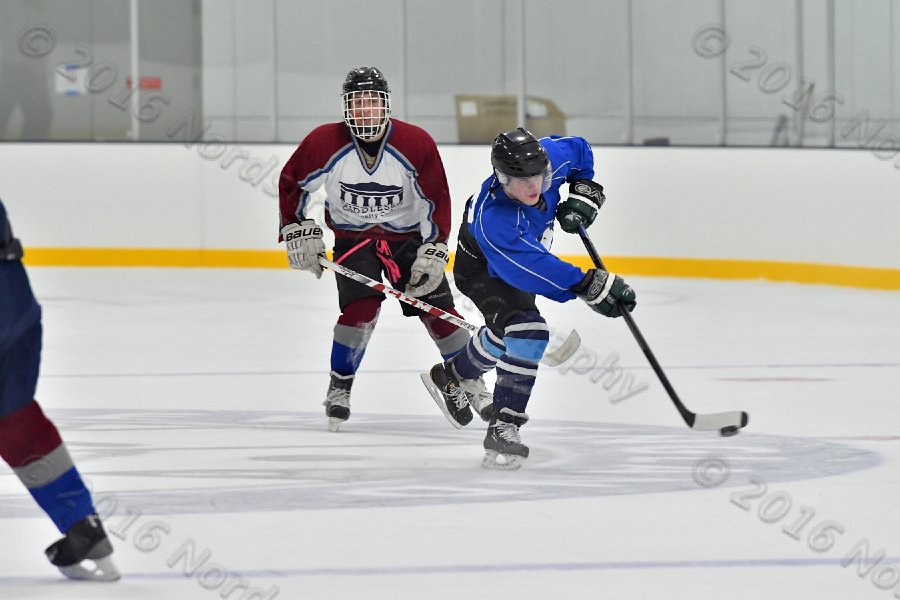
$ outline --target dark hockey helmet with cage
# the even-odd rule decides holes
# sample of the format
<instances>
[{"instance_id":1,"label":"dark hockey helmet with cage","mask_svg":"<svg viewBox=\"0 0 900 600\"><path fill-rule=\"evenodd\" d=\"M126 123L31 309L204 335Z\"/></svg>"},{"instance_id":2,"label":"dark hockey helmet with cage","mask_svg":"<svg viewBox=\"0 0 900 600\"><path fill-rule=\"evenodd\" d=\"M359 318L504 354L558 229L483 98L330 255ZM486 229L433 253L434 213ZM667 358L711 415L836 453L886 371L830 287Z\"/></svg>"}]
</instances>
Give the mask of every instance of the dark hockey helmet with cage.
<instances>
[{"instance_id":1,"label":"dark hockey helmet with cage","mask_svg":"<svg viewBox=\"0 0 900 600\"><path fill-rule=\"evenodd\" d=\"M491 161L501 185L507 186L511 178L528 178L540 175L544 176L543 192L549 189L551 175L549 158L545 149L534 135L526 129L520 127L515 130L499 134L493 142L491 154Z\"/></svg>"},{"instance_id":2,"label":"dark hockey helmet with cage","mask_svg":"<svg viewBox=\"0 0 900 600\"><path fill-rule=\"evenodd\" d=\"M378 91L386 93L390 93L389 85L383 74L378 68L372 67L360 67L352 70L348 73L343 84L342 93L347 94L351 92L362 91Z\"/></svg>"},{"instance_id":3,"label":"dark hockey helmet with cage","mask_svg":"<svg viewBox=\"0 0 900 600\"><path fill-rule=\"evenodd\" d=\"M354 136L365 141L379 138L385 130L389 121L391 112L391 97L389 85L382 72L374 67L361 67L351 70L346 76L342 89L343 118ZM363 102L370 106L371 114L366 123L358 123L351 112L355 98L359 102Z\"/></svg>"}]
</instances>

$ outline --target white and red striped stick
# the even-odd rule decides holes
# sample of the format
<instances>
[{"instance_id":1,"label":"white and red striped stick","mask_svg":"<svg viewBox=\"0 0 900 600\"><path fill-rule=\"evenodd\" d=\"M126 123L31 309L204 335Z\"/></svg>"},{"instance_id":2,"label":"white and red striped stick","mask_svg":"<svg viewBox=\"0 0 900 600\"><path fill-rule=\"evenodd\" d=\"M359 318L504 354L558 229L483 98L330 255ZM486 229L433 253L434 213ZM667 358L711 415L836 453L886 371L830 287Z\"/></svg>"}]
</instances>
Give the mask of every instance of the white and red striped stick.
<instances>
[{"instance_id":1,"label":"white and red striped stick","mask_svg":"<svg viewBox=\"0 0 900 600\"><path fill-rule=\"evenodd\" d=\"M431 305L418 298L409 295L337 263L320 256L318 261L322 266L342 275L383 293L431 315L473 332L477 332L480 327L452 314ZM545 353L540 361L550 366L556 366L569 359L579 348L581 341L580 337L576 331L572 330L566 340L556 349Z\"/></svg>"}]
</instances>

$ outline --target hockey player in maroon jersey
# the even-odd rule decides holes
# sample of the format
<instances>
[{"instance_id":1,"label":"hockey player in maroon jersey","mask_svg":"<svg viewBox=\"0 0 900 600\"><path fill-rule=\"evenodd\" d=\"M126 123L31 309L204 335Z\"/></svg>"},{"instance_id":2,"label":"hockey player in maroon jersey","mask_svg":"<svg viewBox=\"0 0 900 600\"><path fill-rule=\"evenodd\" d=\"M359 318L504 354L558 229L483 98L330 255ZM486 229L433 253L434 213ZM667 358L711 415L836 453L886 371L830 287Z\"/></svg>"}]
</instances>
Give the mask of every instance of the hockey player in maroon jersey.
<instances>
[{"instance_id":1,"label":"hockey player in maroon jersey","mask_svg":"<svg viewBox=\"0 0 900 600\"><path fill-rule=\"evenodd\" d=\"M41 309L32 292L28 278L21 261L22 247L18 240L13 237L4 206L0 201L0 457L9 464L35 500L51 519L64 537L46 549L47 557L67 578L112 581L119 579L119 573L110 557L113 550L94 508L90 492L85 486L55 426L44 414L34 398L39 370L42 339Z\"/></svg>"},{"instance_id":2,"label":"hockey player in maroon jersey","mask_svg":"<svg viewBox=\"0 0 900 600\"><path fill-rule=\"evenodd\" d=\"M285 240L290 267L322 275L318 258L326 253L321 227L310 216L310 194L325 191L325 224L335 233L334 261L376 280L385 275L392 286L459 317L444 273L449 257L446 242L450 232L451 204L446 176L435 142L424 129L391 117L391 96L388 83L379 68L361 67L349 71L342 88L343 121L318 126L304 138L283 169L280 180L281 239ZM350 415L350 391L385 297L381 292L341 276L336 277L340 310L332 342L330 382L324 403L330 429L335 432ZM469 341L468 331L402 303L403 315L420 319L445 361L458 353ZM470 404L478 408L492 402L481 379L468 381L450 400L437 404L455 427L461 427L473 420Z\"/></svg>"}]
</instances>

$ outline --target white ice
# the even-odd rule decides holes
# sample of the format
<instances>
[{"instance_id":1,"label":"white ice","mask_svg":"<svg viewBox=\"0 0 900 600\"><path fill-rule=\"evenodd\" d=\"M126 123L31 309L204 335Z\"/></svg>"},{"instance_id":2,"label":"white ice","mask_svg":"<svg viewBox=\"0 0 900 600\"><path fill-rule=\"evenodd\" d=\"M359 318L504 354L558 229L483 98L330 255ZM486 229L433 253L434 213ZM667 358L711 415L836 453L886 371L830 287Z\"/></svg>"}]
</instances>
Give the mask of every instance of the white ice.
<instances>
[{"instance_id":1,"label":"white ice","mask_svg":"<svg viewBox=\"0 0 900 600\"><path fill-rule=\"evenodd\" d=\"M112 535L123 580L114 584L66 582L45 559L42 550L59 536L9 469L0 466L0 599L15 599L417 599L659 598L693 600L860 599L894 597L900 581L900 293L767 282L629 277L640 299L634 317L682 399L694 412L748 411L751 423L738 437L724 438L686 428L623 322L594 315L580 302L539 304L556 334L577 328L585 344L572 363L541 371L521 434L533 453L519 472L491 472L480 467L484 424L477 420L460 432L450 427L417 378L440 358L421 324L387 301L352 393L352 417L338 433L329 433L322 406L337 302L331 273L320 280L289 270L96 269L33 268L30 275L45 312L44 360L37 398L62 432ZM460 310L474 322L478 313L463 299Z\"/></svg>"}]
</instances>

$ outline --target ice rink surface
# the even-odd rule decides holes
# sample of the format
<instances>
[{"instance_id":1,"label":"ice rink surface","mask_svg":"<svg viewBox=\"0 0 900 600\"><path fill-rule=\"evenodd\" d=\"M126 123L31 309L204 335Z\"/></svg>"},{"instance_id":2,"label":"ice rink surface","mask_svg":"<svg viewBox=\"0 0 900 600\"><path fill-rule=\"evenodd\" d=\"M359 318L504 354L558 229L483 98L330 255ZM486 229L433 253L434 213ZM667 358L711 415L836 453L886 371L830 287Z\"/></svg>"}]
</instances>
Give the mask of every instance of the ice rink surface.
<instances>
[{"instance_id":1,"label":"ice rink surface","mask_svg":"<svg viewBox=\"0 0 900 600\"><path fill-rule=\"evenodd\" d=\"M635 318L682 399L696 413L746 409L750 425L736 438L693 432L684 425L623 322L594 315L579 301L538 303L557 337L576 327L585 342L572 361L554 369L542 367L522 434L532 453L520 472L485 471L480 465L484 424L477 420L459 432L448 424L418 379L440 357L418 319L403 319L395 302L386 302L353 391L351 418L338 433L329 433L321 404L326 389L332 327L337 316L333 274L316 279L290 270L82 269L34 268L30 277L44 307L45 347L38 399L60 429L110 531L123 579L116 584L69 583L45 560L42 550L59 536L9 469L0 466L0 599L364 599L368 600L589 598L703 600L888 599L900 590L900 293L767 282L629 277L639 297ZM466 318L478 323L476 311L463 299L458 305Z\"/></svg>"}]
</instances>

